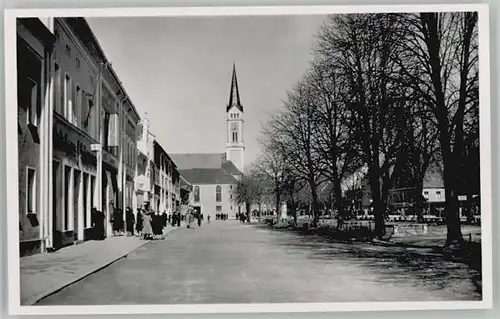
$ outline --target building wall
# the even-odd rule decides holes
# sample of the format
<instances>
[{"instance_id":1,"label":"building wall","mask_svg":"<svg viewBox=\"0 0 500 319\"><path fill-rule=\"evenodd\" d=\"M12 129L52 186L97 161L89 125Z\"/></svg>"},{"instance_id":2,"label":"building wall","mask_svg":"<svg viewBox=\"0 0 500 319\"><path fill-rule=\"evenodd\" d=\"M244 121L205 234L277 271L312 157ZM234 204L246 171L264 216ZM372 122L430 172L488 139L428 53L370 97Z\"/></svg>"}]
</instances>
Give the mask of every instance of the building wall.
<instances>
[{"instance_id":1,"label":"building wall","mask_svg":"<svg viewBox=\"0 0 500 319\"><path fill-rule=\"evenodd\" d=\"M220 213L229 214L229 216L234 216L237 211L237 206L233 203L232 194L232 190L235 186L228 184L221 184L222 195L221 202L216 202L216 187L219 185L209 184L199 185L193 184L193 191L190 196L193 207L200 207L202 213L205 217L209 214L214 217L216 213ZM195 195L194 197L196 187L199 187L200 193L199 198L199 202L195 201ZM216 211L218 206L220 206L220 211Z\"/></svg>"},{"instance_id":2,"label":"building wall","mask_svg":"<svg viewBox=\"0 0 500 319\"><path fill-rule=\"evenodd\" d=\"M97 160L96 154L91 151L91 144L98 144L101 124L99 120L99 70L100 60L88 50L62 19L56 19L54 26L54 31L56 38L54 49L54 112L53 133L54 147L53 176L54 180L53 191L53 234L54 238L53 247L57 248L92 238L91 229L91 207L98 207Z\"/></svg>"},{"instance_id":3,"label":"building wall","mask_svg":"<svg viewBox=\"0 0 500 319\"><path fill-rule=\"evenodd\" d=\"M40 176L40 141L39 112L32 118L34 122L30 125L28 119L29 109L34 110L42 107L43 95L43 75L44 49L42 43L18 23L18 48L17 52L18 70L18 120L19 184L19 219L20 241L21 256L40 252L41 248L40 221L41 223L40 188L41 183ZM28 188L28 169L34 170L33 181L33 187ZM28 192L33 200L32 209L28 209ZM35 85L34 90L31 84ZM37 97L33 100L33 95Z\"/></svg>"},{"instance_id":4,"label":"building wall","mask_svg":"<svg viewBox=\"0 0 500 319\"><path fill-rule=\"evenodd\" d=\"M443 188L424 188L422 193L423 197L427 199L429 203L444 203L445 201L445 189Z\"/></svg>"}]
</instances>

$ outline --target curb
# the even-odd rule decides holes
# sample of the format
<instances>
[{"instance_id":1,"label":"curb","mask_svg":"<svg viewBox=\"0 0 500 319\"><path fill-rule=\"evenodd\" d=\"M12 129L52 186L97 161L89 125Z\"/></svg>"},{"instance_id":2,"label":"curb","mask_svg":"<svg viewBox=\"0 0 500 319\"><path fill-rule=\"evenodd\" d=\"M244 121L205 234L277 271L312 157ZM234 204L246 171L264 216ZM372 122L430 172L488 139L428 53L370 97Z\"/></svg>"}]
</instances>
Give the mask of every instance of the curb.
<instances>
[{"instance_id":1,"label":"curb","mask_svg":"<svg viewBox=\"0 0 500 319\"><path fill-rule=\"evenodd\" d=\"M50 288L50 292L46 292L42 293L35 297L31 298L26 302L21 304L21 306L32 306L44 299L54 294L75 283L80 281L93 274L99 271L124 258L129 254L134 251L152 242L149 240L129 251L114 258L110 261L88 272L82 274L78 276L74 279L69 280L66 282L51 289Z\"/></svg>"}]
</instances>

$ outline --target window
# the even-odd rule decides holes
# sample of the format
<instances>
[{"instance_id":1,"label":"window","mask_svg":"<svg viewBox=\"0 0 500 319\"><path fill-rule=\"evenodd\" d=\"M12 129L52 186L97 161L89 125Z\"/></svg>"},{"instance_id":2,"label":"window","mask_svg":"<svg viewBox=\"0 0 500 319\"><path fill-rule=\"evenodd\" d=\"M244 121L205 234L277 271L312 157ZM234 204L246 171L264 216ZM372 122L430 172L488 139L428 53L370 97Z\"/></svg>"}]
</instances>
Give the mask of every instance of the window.
<instances>
[{"instance_id":1,"label":"window","mask_svg":"<svg viewBox=\"0 0 500 319\"><path fill-rule=\"evenodd\" d=\"M222 212L222 206L216 206L216 212Z\"/></svg>"},{"instance_id":2,"label":"window","mask_svg":"<svg viewBox=\"0 0 500 319\"><path fill-rule=\"evenodd\" d=\"M428 191L424 191L424 195L428 195L430 193Z\"/></svg>"},{"instance_id":3,"label":"window","mask_svg":"<svg viewBox=\"0 0 500 319\"><path fill-rule=\"evenodd\" d=\"M233 142L237 142L238 140L238 132L232 132L232 138Z\"/></svg>"},{"instance_id":4,"label":"window","mask_svg":"<svg viewBox=\"0 0 500 319\"><path fill-rule=\"evenodd\" d=\"M195 186L194 189L194 202L199 202L200 200L200 191L199 186Z\"/></svg>"},{"instance_id":5,"label":"window","mask_svg":"<svg viewBox=\"0 0 500 319\"><path fill-rule=\"evenodd\" d=\"M54 103L55 111L60 114L63 114L62 108L63 102L61 91L61 70L57 62L54 66Z\"/></svg>"},{"instance_id":6,"label":"window","mask_svg":"<svg viewBox=\"0 0 500 319\"><path fill-rule=\"evenodd\" d=\"M26 210L28 214L32 214L36 213L36 173L35 169L28 167L27 166L26 189Z\"/></svg>"},{"instance_id":7,"label":"window","mask_svg":"<svg viewBox=\"0 0 500 319\"><path fill-rule=\"evenodd\" d=\"M25 89L26 91L22 94L21 98L24 101L19 101L24 104L27 110L27 123L38 127L38 104L39 100L38 93L38 85L34 80L30 78L26 78L23 86L21 90Z\"/></svg>"},{"instance_id":8,"label":"window","mask_svg":"<svg viewBox=\"0 0 500 319\"><path fill-rule=\"evenodd\" d=\"M73 124L78 127L81 127L82 98L82 91L80 87L76 85L76 93L75 106L73 112Z\"/></svg>"},{"instance_id":9,"label":"window","mask_svg":"<svg viewBox=\"0 0 500 319\"><path fill-rule=\"evenodd\" d=\"M221 186L219 185L217 186L216 187L216 200L217 202L221 202L222 200L222 195L221 197L222 193Z\"/></svg>"},{"instance_id":10,"label":"window","mask_svg":"<svg viewBox=\"0 0 500 319\"><path fill-rule=\"evenodd\" d=\"M229 187L231 191L233 187L233 186L234 185L230 185Z\"/></svg>"},{"instance_id":11,"label":"window","mask_svg":"<svg viewBox=\"0 0 500 319\"><path fill-rule=\"evenodd\" d=\"M103 130L106 135L105 136L103 140L104 140L104 149L108 150L109 152L109 141L108 134L110 126L110 114L107 112L105 112L104 115L104 126Z\"/></svg>"},{"instance_id":12,"label":"window","mask_svg":"<svg viewBox=\"0 0 500 319\"><path fill-rule=\"evenodd\" d=\"M441 195L441 191L436 191L436 195L440 196Z\"/></svg>"},{"instance_id":13,"label":"window","mask_svg":"<svg viewBox=\"0 0 500 319\"><path fill-rule=\"evenodd\" d=\"M81 64L79 59L77 57L76 59L76 68L79 69Z\"/></svg>"},{"instance_id":14,"label":"window","mask_svg":"<svg viewBox=\"0 0 500 319\"><path fill-rule=\"evenodd\" d=\"M71 79L69 75L65 75L64 88L64 116L68 121L72 122L73 116L72 94L72 92Z\"/></svg>"}]
</instances>

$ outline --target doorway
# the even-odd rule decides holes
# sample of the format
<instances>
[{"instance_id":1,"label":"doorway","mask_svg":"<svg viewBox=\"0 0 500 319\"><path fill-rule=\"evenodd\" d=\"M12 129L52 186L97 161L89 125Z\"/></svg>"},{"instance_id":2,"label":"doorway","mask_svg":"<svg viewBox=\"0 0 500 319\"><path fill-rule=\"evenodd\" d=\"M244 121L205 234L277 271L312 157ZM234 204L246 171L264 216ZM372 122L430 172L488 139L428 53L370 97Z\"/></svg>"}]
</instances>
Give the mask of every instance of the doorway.
<instances>
[{"instance_id":1,"label":"doorway","mask_svg":"<svg viewBox=\"0 0 500 319\"><path fill-rule=\"evenodd\" d=\"M62 213L63 215L61 197L62 199L61 180L61 172L60 174L61 166L58 161L53 160L52 165L52 240L54 249L58 249L62 247L62 234L61 230L62 224Z\"/></svg>"}]
</instances>

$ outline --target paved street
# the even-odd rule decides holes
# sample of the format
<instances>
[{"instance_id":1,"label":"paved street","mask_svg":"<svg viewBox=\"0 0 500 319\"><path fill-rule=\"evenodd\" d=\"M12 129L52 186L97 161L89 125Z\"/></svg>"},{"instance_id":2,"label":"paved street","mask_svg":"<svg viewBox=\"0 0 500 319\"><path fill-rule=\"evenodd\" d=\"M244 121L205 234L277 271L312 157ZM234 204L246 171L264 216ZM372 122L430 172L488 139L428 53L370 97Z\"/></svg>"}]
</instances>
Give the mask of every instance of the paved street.
<instances>
[{"instance_id":1,"label":"paved street","mask_svg":"<svg viewBox=\"0 0 500 319\"><path fill-rule=\"evenodd\" d=\"M303 237L291 232L269 230L232 221L215 221L193 230L185 228L172 233L166 240L153 242L141 247L125 258L73 285L39 302L39 305L78 305L143 304L222 303L313 302L372 301L429 301L452 300L479 300L480 296L472 280L477 279L478 273L463 264L446 262L429 251L412 251L407 248L381 247L368 244L332 243L323 238L313 236Z\"/></svg>"}]
</instances>

